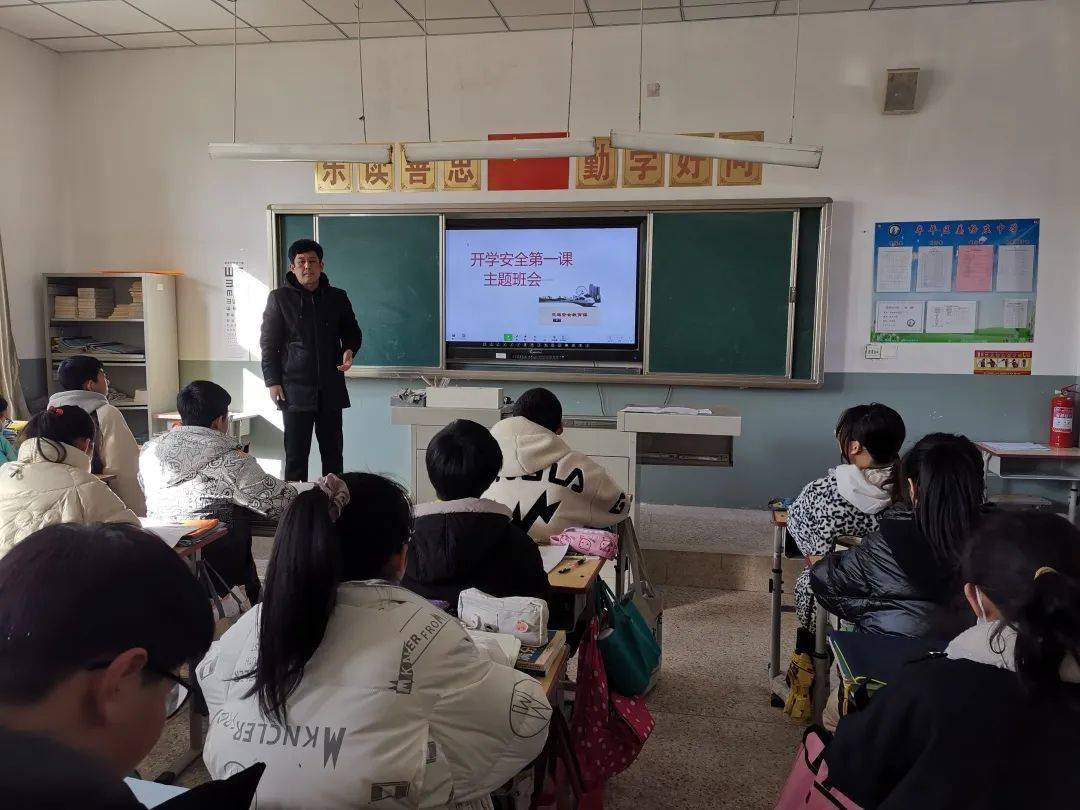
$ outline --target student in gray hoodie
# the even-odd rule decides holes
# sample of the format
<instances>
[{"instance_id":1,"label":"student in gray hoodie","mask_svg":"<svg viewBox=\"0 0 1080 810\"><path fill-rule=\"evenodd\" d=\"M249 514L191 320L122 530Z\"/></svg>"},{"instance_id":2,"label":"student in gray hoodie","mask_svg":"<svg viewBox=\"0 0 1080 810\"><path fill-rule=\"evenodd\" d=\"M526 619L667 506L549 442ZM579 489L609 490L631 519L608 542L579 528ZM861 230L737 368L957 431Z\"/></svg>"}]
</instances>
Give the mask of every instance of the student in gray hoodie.
<instances>
[{"instance_id":1,"label":"student in gray hoodie","mask_svg":"<svg viewBox=\"0 0 1080 810\"><path fill-rule=\"evenodd\" d=\"M58 379L62 389L51 396L48 402L50 408L70 406L80 407L91 416L97 429L92 460L92 473L116 476L110 482L110 486L128 508L138 516L146 516L145 497L139 481L139 446L122 412L108 401L109 382L101 361L88 354L63 360L58 369Z\"/></svg>"},{"instance_id":2,"label":"student in gray hoodie","mask_svg":"<svg viewBox=\"0 0 1080 810\"><path fill-rule=\"evenodd\" d=\"M863 537L878 528L878 516L892 504L892 467L898 458L906 433L904 422L895 410L878 402L853 406L844 411L835 427L835 436L840 448L843 464L830 470L827 475L807 484L789 510L787 530L807 560L827 554L837 538L845 536ZM798 578L795 588L796 612L802 627L808 630L813 627L815 606L809 589L809 565Z\"/></svg>"}]
</instances>

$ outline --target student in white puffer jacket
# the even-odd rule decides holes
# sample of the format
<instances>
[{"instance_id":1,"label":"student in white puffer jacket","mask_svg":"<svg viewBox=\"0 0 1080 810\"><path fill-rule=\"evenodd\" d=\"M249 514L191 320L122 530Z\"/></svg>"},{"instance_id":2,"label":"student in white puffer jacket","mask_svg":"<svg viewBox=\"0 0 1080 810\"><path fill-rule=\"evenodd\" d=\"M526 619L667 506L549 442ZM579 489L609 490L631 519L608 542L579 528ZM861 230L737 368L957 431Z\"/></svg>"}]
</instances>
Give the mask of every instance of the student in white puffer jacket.
<instances>
[{"instance_id":1,"label":"student in white puffer jacket","mask_svg":"<svg viewBox=\"0 0 1080 810\"><path fill-rule=\"evenodd\" d=\"M458 622L414 593L392 584L403 572L413 517L406 493L396 484L376 475L349 472L340 480L331 475L293 501L279 525L261 604L247 613L213 646L196 671L210 711L210 728L202 757L215 779L261 761L268 765L257 792L258 808L429 808L491 805L487 795L536 758L545 743L551 709L538 681L479 650Z\"/></svg>"},{"instance_id":2,"label":"student in white puffer jacket","mask_svg":"<svg viewBox=\"0 0 1080 810\"><path fill-rule=\"evenodd\" d=\"M0 466L0 556L4 555L19 542L40 528L62 523L139 523L138 518L107 485L90 473L95 424L87 412L76 406L49 408L33 417L22 432L17 460Z\"/></svg>"}]
</instances>

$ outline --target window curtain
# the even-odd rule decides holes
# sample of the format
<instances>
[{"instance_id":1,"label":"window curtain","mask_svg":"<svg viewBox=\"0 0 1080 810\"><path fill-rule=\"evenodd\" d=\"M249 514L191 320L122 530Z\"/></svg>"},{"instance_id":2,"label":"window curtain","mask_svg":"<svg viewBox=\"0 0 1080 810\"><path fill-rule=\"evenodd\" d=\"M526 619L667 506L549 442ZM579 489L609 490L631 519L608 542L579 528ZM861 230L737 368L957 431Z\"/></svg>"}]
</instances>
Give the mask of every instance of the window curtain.
<instances>
[{"instance_id":1,"label":"window curtain","mask_svg":"<svg viewBox=\"0 0 1080 810\"><path fill-rule=\"evenodd\" d=\"M19 374L18 360L11 321L9 299L3 250L2 237L0 237L0 392L8 400L13 418L27 418L28 414L22 390Z\"/></svg>"}]
</instances>

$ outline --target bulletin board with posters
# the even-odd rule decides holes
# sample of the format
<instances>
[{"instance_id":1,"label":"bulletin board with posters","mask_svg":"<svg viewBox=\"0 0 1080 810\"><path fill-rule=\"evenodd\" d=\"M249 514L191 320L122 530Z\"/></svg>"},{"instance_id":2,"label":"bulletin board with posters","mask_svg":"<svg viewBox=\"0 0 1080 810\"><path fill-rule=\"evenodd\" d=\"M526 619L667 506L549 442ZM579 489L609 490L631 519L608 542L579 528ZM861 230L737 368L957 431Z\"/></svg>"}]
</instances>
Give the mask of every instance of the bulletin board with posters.
<instances>
[{"instance_id":1,"label":"bulletin board with posters","mask_svg":"<svg viewBox=\"0 0 1080 810\"><path fill-rule=\"evenodd\" d=\"M902 343L1026 343L1034 341L1040 223L1039 219L971 219L909 222L879 222L875 228L871 342Z\"/></svg>"}]
</instances>

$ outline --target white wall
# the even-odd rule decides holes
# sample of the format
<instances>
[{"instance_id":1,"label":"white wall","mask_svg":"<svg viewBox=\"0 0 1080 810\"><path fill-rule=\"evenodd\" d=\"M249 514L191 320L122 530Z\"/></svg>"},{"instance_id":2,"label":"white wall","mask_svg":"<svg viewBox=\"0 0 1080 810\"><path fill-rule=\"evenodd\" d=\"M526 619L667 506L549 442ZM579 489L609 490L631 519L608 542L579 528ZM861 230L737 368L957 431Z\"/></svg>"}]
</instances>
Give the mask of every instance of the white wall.
<instances>
[{"instance_id":1,"label":"white wall","mask_svg":"<svg viewBox=\"0 0 1080 810\"><path fill-rule=\"evenodd\" d=\"M43 272L55 272L62 269L62 208L59 190L62 178L60 138L63 127L60 104L61 57L51 51L0 29L0 224L16 347L21 358L43 356L42 321L38 279Z\"/></svg>"},{"instance_id":2,"label":"white wall","mask_svg":"<svg viewBox=\"0 0 1080 810\"><path fill-rule=\"evenodd\" d=\"M1080 2L1050 1L808 16L803 20L797 141L826 146L820 172L767 166L761 188L595 192L595 198L832 196L836 201L831 264L827 371L971 372L972 346L903 346L894 361L864 361L862 354L869 331L873 223L882 219L1042 217L1035 372L1075 374L1080 366L1080 334L1076 325L1080 291L1080 161L1074 160L1076 131L1080 131ZM176 267L188 274L180 286L182 358L223 359L218 298L222 261L241 257L263 283L270 281L265 208L268 203L417 202L417 195L315 195L310 165L210 163L205 143L231 138L231 48L186 49L69 55L62 58L65 147L66 269L79 271L93 266ZM785 17L652 26L646 30L644 80L661 82L662 95L646 101L644 127L668 131L763 128L771 139L787 138L794 19ZM488 132L557 129L565 127L568 31L431 38L430 45L433 137L484 137ZM352 141L359 138L355 42L252 45L239 49L239 140ZM637 28L625 27L577 31L573 131L584 135L637 125ZM370 139L400 140L426 138L422 39L365 41L365 80ZM894 117L880 115L883 70L913 65L924 68L925 99L918 115ZM492 199L590 199L573 192L486 195ZM459 201L478 197L446 194L442 198Z\"/></svg>"}]
</instances>

